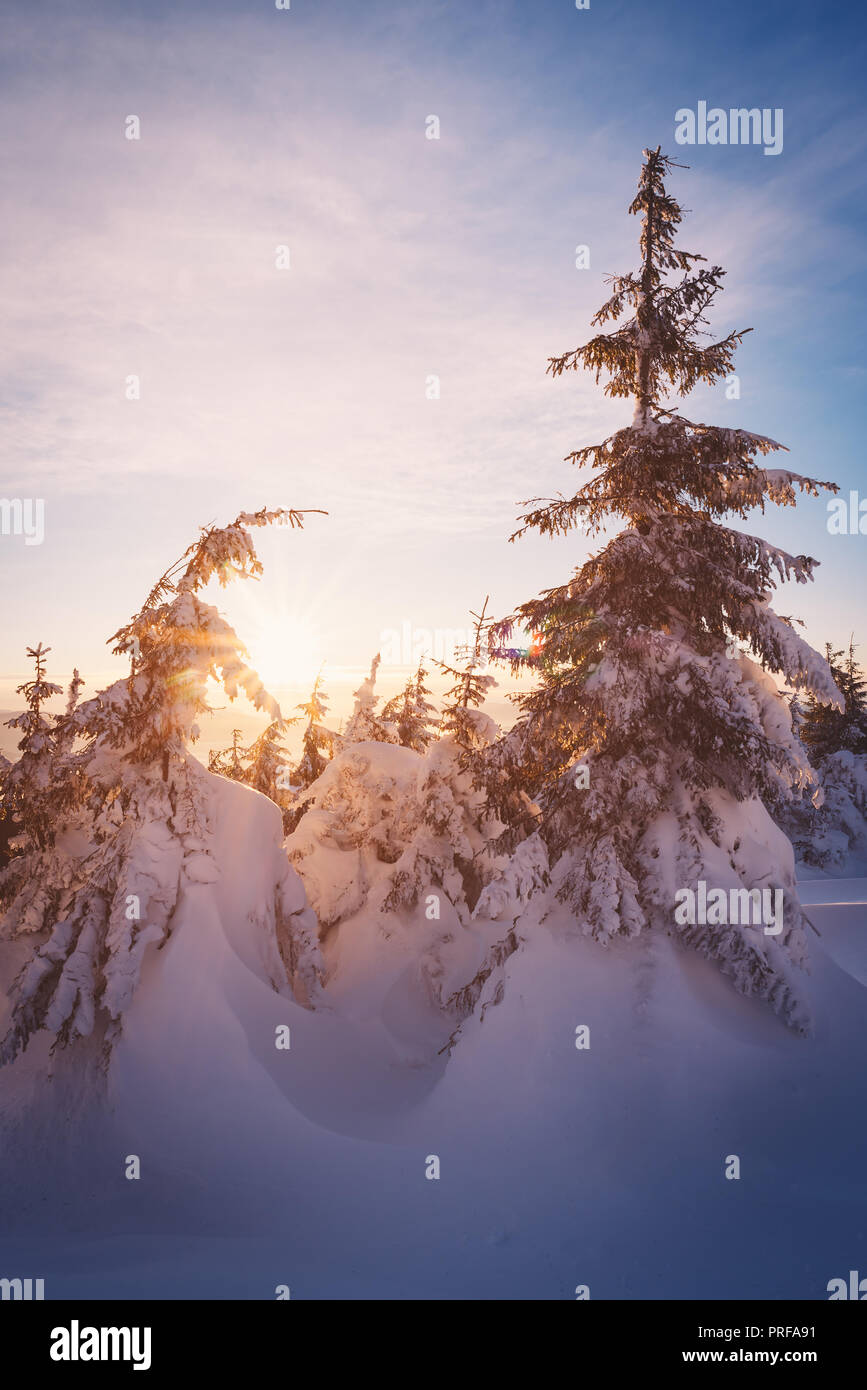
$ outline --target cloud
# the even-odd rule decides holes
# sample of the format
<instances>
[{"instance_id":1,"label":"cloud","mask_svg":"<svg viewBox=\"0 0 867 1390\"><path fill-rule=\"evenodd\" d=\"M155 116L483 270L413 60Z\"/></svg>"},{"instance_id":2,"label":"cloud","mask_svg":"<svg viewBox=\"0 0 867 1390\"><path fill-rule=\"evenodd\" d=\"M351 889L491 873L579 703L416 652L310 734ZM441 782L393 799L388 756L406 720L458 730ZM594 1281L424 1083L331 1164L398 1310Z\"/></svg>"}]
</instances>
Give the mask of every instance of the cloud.
<instances>
[{"instance_id":1,"label":"cloud","mask_svg":"<svg viewBox=\"0 0 867 1390\"><path fill-rule=\"evenodd\" d=\"M578 480L562 456L620 426L630 413L579 373L552 382L546 358L580 343L604 294L602 275L634 264L637 223L626 216L641 146L670 102L640 75L609 16L593 43L569 21L582 80L556 64L556 34L515 7L487 5L469 12L443 5L344 7L257 15L215 4L152 11L19 9L8 22L0 215L0 285L8 323L0 358L7 447L3 488L8 495L46 495L48 538L37 558L4 552L0 568L26 577L35 616L65 605L83 642L115 624L201 523L266 503L327 507L330 517L298 543L297 555L330 575L320 599L330 630L347 638L346 660L362 664L368 643L354 634L376 622L387 592L407 589L418 570L438 592L415 598L422 626L431 608L469 606L489 586L498 611L518 600L517 582L552 583L587 547L508 548L521 499L569 490ZM809 191L822 174L820 133L780 172L703 162L676 183L695 212L683 239L730 268L718 320L724 328L745 321L778 338L841 272L816 260L801 274L805 244L842 267L855 263L856 230ZM852 129L830 126L831 181L850 182ZM631 81L625 110L605 71L611 54ZM575 270L576 244L591 245L591 270ZM141 141L124 139L125 116L141 117ZM438 114L442 139L425 140L425 118ZM290 246L291 270L275 268L277 246ZM140 377L141 399L124 399L128 376ZM440 378L440 399L426 398L429 377ZM7 637L20 645L22 624L16 616Z\"/></svg>"}]
</instances>

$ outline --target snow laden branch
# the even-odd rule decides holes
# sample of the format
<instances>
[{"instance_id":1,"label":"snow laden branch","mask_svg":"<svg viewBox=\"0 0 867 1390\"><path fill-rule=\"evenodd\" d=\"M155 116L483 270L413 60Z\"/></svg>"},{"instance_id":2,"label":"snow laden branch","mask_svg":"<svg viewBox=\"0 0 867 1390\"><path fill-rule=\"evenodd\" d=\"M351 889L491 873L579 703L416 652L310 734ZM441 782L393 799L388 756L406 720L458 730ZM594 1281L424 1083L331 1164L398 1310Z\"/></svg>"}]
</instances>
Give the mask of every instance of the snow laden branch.
<instances>
[{"instance_id":1,"label":"snow laden branch","mask_svg":"<svg viewBox=\"0 0 867 1390\"><path fill-rule=\"evenodd\" d=\"M523 505L533 508L521 517L523 524L510 539L515 540L532 528L548 535L566 534L579 525L587 534L595 534L614 517L642 523L666 511L686 515L698 509L715 518L733 514L744 519L753 508L764 510L766 502L784 506L795 505L798 492L817 497L821 491L836 492L838 486L784 470L763 469L754 458L785 447L768 437L741 430L706 426L675 416L660 422L655 432L648 435L627 427L601 443L573 451L566 460L595 471L595 476L570 498L532 499Z\"/></svg>"}]
</instances>

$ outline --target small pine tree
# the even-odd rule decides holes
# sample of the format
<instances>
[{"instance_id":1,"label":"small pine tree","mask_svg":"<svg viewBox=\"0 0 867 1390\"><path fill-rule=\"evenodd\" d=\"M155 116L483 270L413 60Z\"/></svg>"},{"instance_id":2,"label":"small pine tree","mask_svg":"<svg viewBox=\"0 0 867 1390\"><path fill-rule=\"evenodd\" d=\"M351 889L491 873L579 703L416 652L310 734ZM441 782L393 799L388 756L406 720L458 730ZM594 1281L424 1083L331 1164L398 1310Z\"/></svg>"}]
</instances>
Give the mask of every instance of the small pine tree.
<instances>
[{"instance_id":1,"label":"small pine tree","mask_svg":"<svg viewBox=\"0 0 867 1390\"><path fill-rule=\"evenodd\" d=\"M35 663L34 677L16 687L16 693L24 696L27 709L22 713L6 721L6 727L20 731L21 735L18 745L20 756L17 762L8 768L2 783L2 813L14 823L23 846L29 843L42 851L51 842L54 811L55 719L43 713L43 706L56 695L62 693L62 686L48 680L46 674L46 658L51 649L39 643L35 648L27 648L27 654Z\"/></svg>"},{"instance_id":2,"label":"small pine tree","mask_svg":"<svg viewBox=\"0 0 867 1390\"><path fill-rule=\"evenodd\" d=\"M15 834L15 827L10 814L7 814L3 804L3 788L6 775L12 765L4 755L0 753L0 871L6 867L12 854L11 842Z\"/></svg>"},{"instance_id":3,"label":"small pine tree","mask_svg":"<svg viewBox=\"0 0 867 1390\"><path fill-rule=\"evenodd\" d=\"M814 763L819 764L823 759L836 752L846 750L856 754L867 753L867 682L855 655L854 639L850 638L848 651L835 651L829 642L825 646L826 657L837 686L843 695L845 706L842 711L832 706L821 704L813 694L808 695L800 731L800 736Z\"/></svg>"},{"instance_id":4,"label":"small pine tree","mask_svg":"<svg viewBox=\"0 0 867 1390\"><path fill-rule=\"evenodd\" d=\"M248 766L243 775L243 779L250 787L268 797L281 807L285 804L290 765L288 755L282 745L286 728L298 722L298 717L285 720L273 720L247 751Z\"/></svg>"},{"instance_id":5,"label":"small pine tree","mask_svg":"<svg viewBox=\"0 0 867 1390\"><path fill-rule=\"evenodd\" d=\"M457 658L463 657L463 665L459 667L437 662L442 671L454 681L445 694L441 720L443 732L453 736L458 744L466 751L477 749L489 741L485 735L492 721L478 709L484 703L489 691L498 684L493 676L482 673L489 660L489 639L493 621L486 616L489 596L486 596L481 613L470 612L474 622L472 642Z\"/></svg>"},{"instance_id":6,"label":"small pine tree","mask_svg":"<svg viewBox=\"0 0 867 1390\"><path fill-rule=\"evenodd\" d=\"M415 823L404 850L391 871L391 882L382 906L387 910L403 909L417 902L426 884L444 887L461 920L468 922L484 888L503 871L506 861L496 846L505 828L489 800L484 780L479 774L478 756L497 739L499 728L480 707L497 680L483 671L488 659L488 636L493 621L487 616L488 595L479 614L470 613L474 621L472 641L455 657L461 664L436 663L453 682L445 695L440 724L442 737L424 750L424 762L417 779Z\"/></svg>"},{"instance_id":7,"label":"small pine tree","mask_svg":"<svg viewBox=\"0 0 867 1390\"><path fill-rule=\"evenodd\" d=\"M303 789L309 787L322 773L333 755L336 737L322 722L328 712L328 703L320 668L317 676L309 700L297 706L306 722L303 738L301 758L293 776L293 783Z\"/></svg>"},{"instance_id":8,"label":"small pine tree","mask_svg":"<svg viewBox=\"0 0 867 1390\"><path fill-rule=\"evenodd\" d=\"M435 730L439 721L436 717L435 707L425 698L431 693L424 683L427 673L420 661L415 675L408 680L403 690L389 701L382 710L380 718L383 724L394 724L399 743L420 753L424 752L435 737Z\"/></svg>"},{"instance_id":9,"label":"small pine tree","mask_svg":"<svg viewBox=\"0 0 867 1390\"><path fill-rule=\"evenodd\" d=\"M4 866L0 875L0 908L4 912L0 935L12 936L41 930L47 913L54 911L60 898L58 885L70 883L73 873L71 852L57 845L57 828L75 828L91 790L82 755L74 750L73 718L82 682L77 669L73 672L64 713L45 718L41 705L62 688L45 679L44 657L50 649L40 646L27 652L36 660L36 678L18 688L28 701L28 712L8 722L11 726L25 729L20 745L21 757L14 765L5 761L0 777L0 817L4 842Z\"/></svg>"},{"instance_id":10,"label":"small pine tree","mask_svg":"<svg viewBox=\"0 0 867 1390\"><path fill-rule=\"evenodd\" d=\"M353 713L342 736L344 745L368 741L388 742L392 741L389 730L381 718L374 712L379 699L375 694L375 684L381 657L378 652L372 661L369 674L355 693L355 704Z\"/></svg>"},{"instance_id":11,"label":"small pine tree","mask_svg":"<svg viewBox=\"0 0 867 1390\"><path fill-rule=\"evenodd\" d=\"M221 750L213 750L209 755L208 770L236 781L243 782L247 780L246 773L242 760L247 756L247 752L242 745L242 731L236 728L232 732L232 743L228 748Z\"/></svg>"}]
</instances>

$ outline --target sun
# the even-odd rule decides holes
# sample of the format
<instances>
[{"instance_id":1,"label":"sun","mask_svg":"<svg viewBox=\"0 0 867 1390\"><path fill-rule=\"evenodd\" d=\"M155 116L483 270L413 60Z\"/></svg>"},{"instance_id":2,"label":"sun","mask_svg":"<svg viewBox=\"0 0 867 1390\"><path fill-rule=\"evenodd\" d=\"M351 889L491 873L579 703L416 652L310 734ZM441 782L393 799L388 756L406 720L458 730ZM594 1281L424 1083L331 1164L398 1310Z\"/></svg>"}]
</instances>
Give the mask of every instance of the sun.
<instances>
[{"instance_id":1,"label":"sun","mask_svg":"<svg viewBox=\"0 0 867 1390\"><path fill-rule=\"evenodd\" d=\"M268 689L312 685L323 659L318 630L308 617L289 611L258 611L247 623L242 635L249 654L250 662Z\"/></svg>"}]
</instances>

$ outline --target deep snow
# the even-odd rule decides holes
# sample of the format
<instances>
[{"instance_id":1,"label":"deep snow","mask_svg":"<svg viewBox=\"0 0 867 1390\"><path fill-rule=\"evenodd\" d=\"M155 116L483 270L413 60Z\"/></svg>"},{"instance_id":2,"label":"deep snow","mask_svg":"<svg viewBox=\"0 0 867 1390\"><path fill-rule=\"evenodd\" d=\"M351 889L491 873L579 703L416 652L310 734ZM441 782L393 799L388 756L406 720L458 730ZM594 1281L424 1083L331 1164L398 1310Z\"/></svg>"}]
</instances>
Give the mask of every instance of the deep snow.
<instances>
[{"instance_id":1,"label":"deep snow","mask_svg":"<svg viewBox=\"0 0 867 1390\"><path fill-rule=\"evenodd\" d=\"M441 1054L443 1022L429 1004L412 959L413 914L390 924L391 936L359 915L323 1006L307 1010L273 986L280 972L265 905L286 865L277 808L257 794L219 778L214 835L220 881L184 885L169 943L149 953L110 1069L108 1104L73 1056L60 1056L48 1082L43 1037L3 1077L4 1197L0 1229L0 1275L43 1277L48 1297L272 1298L282 1283L298 1298L574 1298L576 1285L589 1284L591 1298L827 1298L827 1281L865 1264L867 1143L863 1075L867 1027L867 882L817 879L806 888L807 911L823 936L810 939L813 1038L798 1038L760 1002L740 997L714 966L660 933L602 946L580 935L563 908L538 927L539 902L527 911L522 946L505 964L503 1001L466 1020L452 1055ZM141 1179L124 1178L125 1158L141 1157ZM723 1176L728 1155L740 1157L740 1180ZM276 1029L290 1025L290 1050L275 1047ZM590 1048L575 1048L577 1026L590 1026ZM821 894L844 897L855 907L821 906ZM441 1159L439 1180L424 1177L431 1155Z\"/></svg>"}]
</instances>

